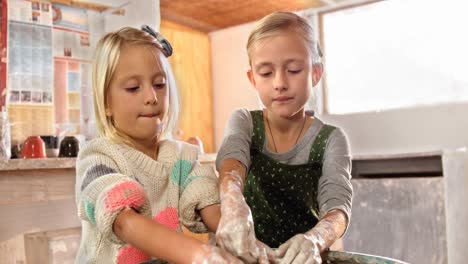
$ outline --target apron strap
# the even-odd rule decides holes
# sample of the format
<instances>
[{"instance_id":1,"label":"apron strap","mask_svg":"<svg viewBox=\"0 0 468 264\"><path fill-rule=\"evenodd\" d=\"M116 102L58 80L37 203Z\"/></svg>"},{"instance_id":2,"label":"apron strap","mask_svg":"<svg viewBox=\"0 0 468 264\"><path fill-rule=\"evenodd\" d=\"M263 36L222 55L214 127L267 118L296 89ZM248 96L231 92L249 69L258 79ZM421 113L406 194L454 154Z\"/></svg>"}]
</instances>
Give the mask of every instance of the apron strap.
<instances>
[{"instance_id":1,"label":"apron strap","mask_svg":"<svg viewBox=\"0 0 468 264\"><path fill-rule=\"evenodd\" d=\"M256 110L254 111L250 111L253 122L253 127L252 140L251 147L255 149L260 152L262 152L263 147L265 138L265 131L263 115L263 111L261 110Z\"/></svg>"},{"instance_id":2,"label":"apron strap","mask_svg":"<svg viewBox=\"0 0 468 264\"><path fill-rule=\"evenodd\" d=\"M322 163L324 154L328 140L329 137L336 127L329 125L325 124L321 129L315 138L315 139L311 148L309 156L309 163L315 162Z\"/></svg>"}]
</instances>

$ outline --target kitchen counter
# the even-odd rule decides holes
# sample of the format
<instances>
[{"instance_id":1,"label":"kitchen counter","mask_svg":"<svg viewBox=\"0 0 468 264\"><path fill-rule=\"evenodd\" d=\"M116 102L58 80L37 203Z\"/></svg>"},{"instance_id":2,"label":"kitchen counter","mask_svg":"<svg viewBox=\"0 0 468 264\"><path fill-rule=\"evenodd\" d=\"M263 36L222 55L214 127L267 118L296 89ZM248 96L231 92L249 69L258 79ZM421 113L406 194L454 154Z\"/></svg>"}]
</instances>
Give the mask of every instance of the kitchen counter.
<instances>
[{"instance_id":1,"label":"kitchen counter","mask_svg":"<svg viewBox=\"0 0 468 264\"><path fill-rule=\"evenodd\" d=\"M413 153L399 154L389 154L357 155L353 157L353 167L352 174L353 178L372 177L399 177L427 175L442 175L442 151L436 151L432 152ZM5 174L1 171L35 170L60 169L75 169L76 158L47 158L45 159L16 159L5 161L0 161L0 176ZM209 153L200 155L199 159L201 163L214 165L216 158L216 153Z\"/></svg>"},{"instance_id":2,"label":"kitchen counter","mask_svg":"<svg viewBox=\"0 0 468 264\"><path fill-rule=\"evenodd\" d=\"M64 169L75 168L76 158L42 158L40 159L15 159L4 161L0 161L0 171L9 171L24 170L47 169Z\"/></svg>"},{"instance_id":3,"label":"kitchen counter","mask_svg":"<svg viewBox=\"0 0 468 264\"><path fill-rule=\"evenodd\" d=\"M5 161L0 161L0 175L2 175L1 171L31 170L58 169L74 169L76 164L76 158L43 158L39 159L13 159ZM201 163L207 164L214 163L216 158L216 153L209 153L200 155L199 159Z\"/></svg>"}]
</instances>

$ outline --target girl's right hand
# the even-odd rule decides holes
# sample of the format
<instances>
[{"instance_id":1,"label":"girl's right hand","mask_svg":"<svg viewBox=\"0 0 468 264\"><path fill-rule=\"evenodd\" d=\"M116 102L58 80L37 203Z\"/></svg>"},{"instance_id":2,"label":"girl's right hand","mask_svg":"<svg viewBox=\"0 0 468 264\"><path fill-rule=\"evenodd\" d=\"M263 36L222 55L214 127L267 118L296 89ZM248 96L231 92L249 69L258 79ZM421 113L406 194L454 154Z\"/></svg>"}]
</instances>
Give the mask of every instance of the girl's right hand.
<instances>
[{"instance_id":1,"label":"girl's right hand","mask_svg":"<svg viewBox=\"0 0 468 264\"><path fill-rule=\"evenodd\" d=\"M201 246L201 250L196 254L193 261L192 260L192 264L231 264L229 263L238 264L242 264L242 261L238 259L222 249L217 247L205 244Z\"/></svg>"},{"instance_id":2,"label":"girl's right hand","mask_svg":"<svg viewBox=\"0 0 468 264\"><path fill-rule=\"evenodd\" d=\"M216 240L218 245L222 248L226 250L248 263L256 263L260 255L260 250L256 242L256 240L253 221L250 209L246 203L241 190L241 179L236 170L225 174L223 180L220 184L221 212L221 217L216 234Z\"/></svg>"}]
</instances>

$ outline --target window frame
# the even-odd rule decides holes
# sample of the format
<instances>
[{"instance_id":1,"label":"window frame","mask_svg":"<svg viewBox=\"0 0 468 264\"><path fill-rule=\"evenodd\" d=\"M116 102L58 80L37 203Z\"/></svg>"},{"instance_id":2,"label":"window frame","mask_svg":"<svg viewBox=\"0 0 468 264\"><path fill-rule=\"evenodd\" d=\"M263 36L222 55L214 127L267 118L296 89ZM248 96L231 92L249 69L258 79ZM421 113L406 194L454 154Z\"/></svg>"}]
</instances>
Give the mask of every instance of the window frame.
<instances>
[{"instance_id":1,"label":"window frame","mask_svg":"<svg viewBox=\"0 0 468 264\"><path fill-rule=\"evenodd\" d=\"M329 111L328 93L326 64L327 58L327 51L326 44L324 38L324 33L323 16L327 14L348 9L357 8L376 3L381 2L386 0L367 0L361 2L348 4L346 5L334 7L324 10L322 10L317 13L318 19L318 25L320 46L323 54L322 58L322 62L324 66L324 72L321 79L322 105L321 113L325 114L331 114Z\"/></svg>"}]
</instances>

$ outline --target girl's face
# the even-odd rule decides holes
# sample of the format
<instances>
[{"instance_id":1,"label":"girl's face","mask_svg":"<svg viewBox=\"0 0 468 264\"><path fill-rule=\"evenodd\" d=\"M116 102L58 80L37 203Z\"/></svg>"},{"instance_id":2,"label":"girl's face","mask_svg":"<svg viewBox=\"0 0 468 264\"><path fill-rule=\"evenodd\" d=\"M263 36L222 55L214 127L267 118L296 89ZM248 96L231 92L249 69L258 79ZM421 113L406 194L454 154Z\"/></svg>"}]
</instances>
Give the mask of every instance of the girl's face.
<instances>
[{"instance_id":1,"label":"girl's face","mask_svg":"<svg viewBox=\"0 0 468 264\"><path fill-rule=\"evenodd\" d=\"M258 92L261 100L267 109L272 112L281 117L287 118L293 116L303 109L309 97L312 84L312 63L310 54L303 39L296 32L284 32L271 37L259 41L253 48L251 52L251 70L248 71L249 80Z\"/></svg>"},{"instance_id":2,"label":"girl's face","mask_svg":"<svg viewBox=\"0 0 468 264\"><path fill-rule=\"evenodd\" d=\"M113 117L115 126L136 142L147 144L153 144L157 139L161 131L161 123L168 110L169 93L166 83L166 75L161 66L161 62L163 55L157 48L147 45L124 45L121 51L119 60L109 87L107 98L106 115Z\"/></svg>"}]
</instances>

